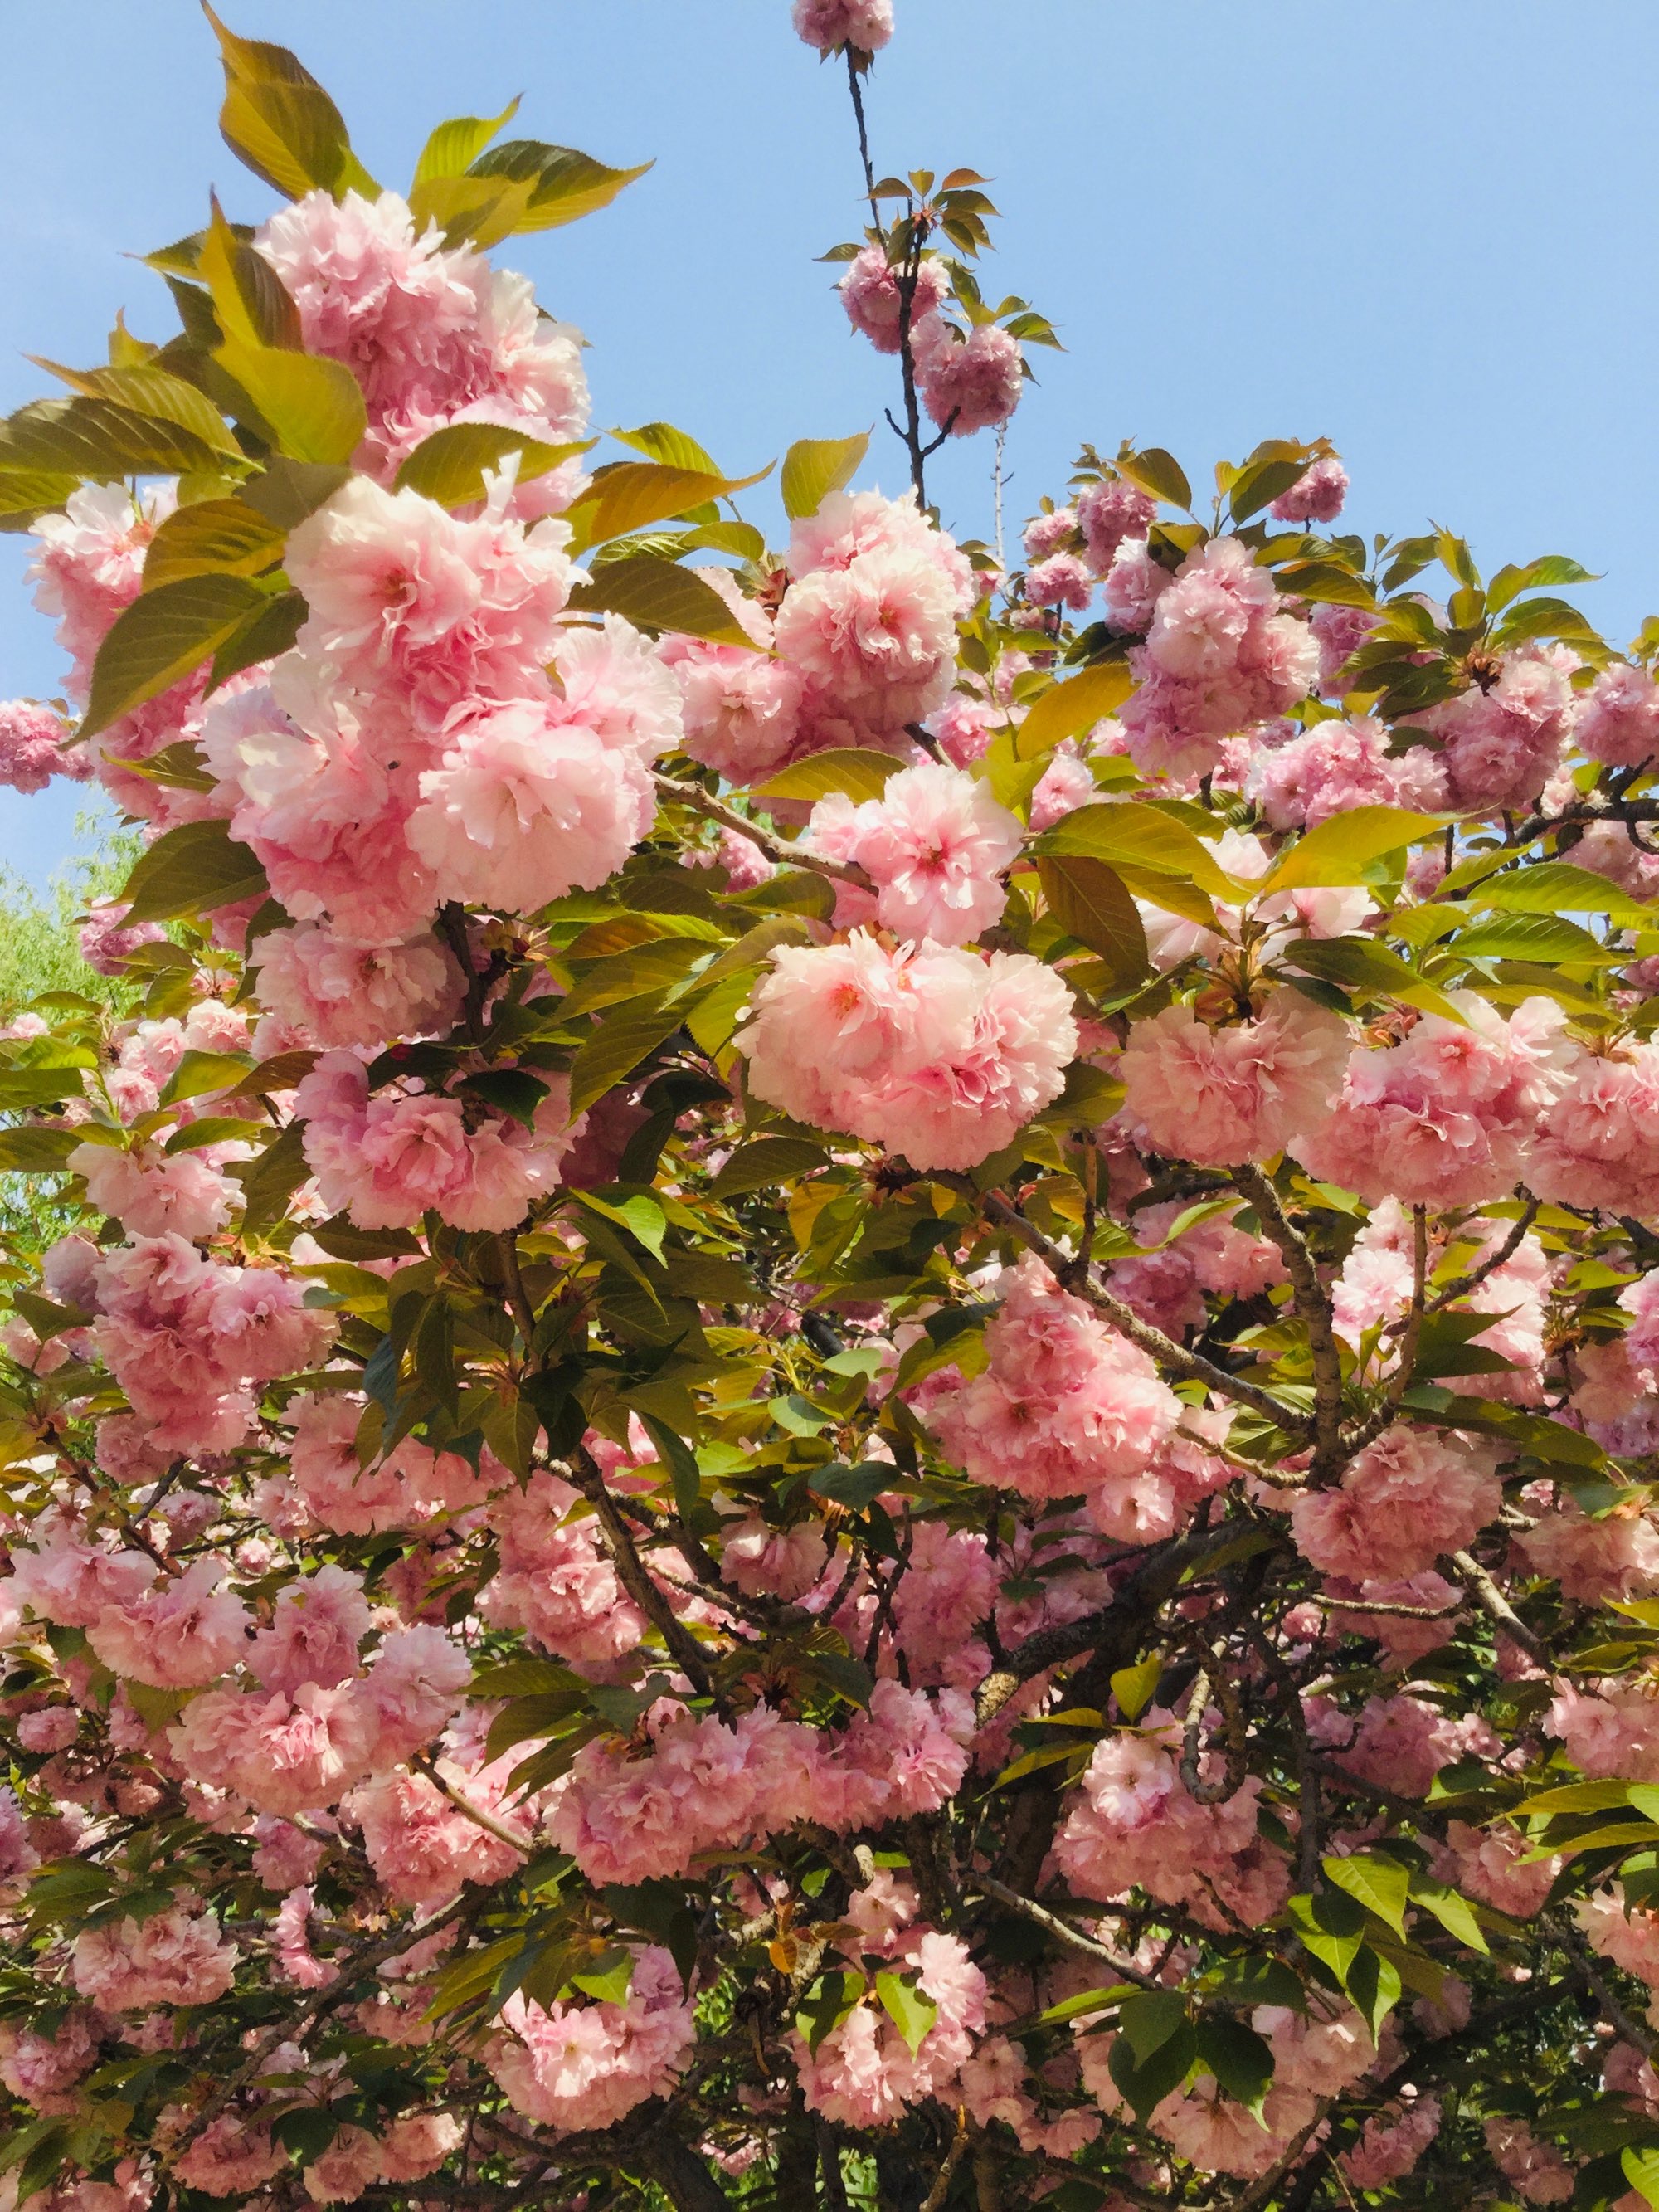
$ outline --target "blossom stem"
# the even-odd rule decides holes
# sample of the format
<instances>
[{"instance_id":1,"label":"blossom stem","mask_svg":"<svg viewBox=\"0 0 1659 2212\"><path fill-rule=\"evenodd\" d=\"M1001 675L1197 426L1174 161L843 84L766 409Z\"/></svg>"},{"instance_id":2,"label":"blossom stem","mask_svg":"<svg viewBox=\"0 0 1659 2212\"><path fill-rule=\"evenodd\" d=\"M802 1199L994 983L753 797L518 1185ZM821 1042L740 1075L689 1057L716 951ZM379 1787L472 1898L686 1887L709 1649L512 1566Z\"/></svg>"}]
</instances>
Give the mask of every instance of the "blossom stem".
<instances>
[{"instance_id":1,"label":"blossom stem","mask_svg":"<svg viewBox=\"0 0 1659 2212\"><path fill-rule=\"evenodd\" d=\"M659 794L746 839L777 866L806 869L867 891L874 891L875 884L861 867L807 853L778 838L698 787L659 773L653 778Z\"/></svg>"},{"instance_id":2,"label":"blossom stem","mask_svg":"<svg viewBox=\"0 0 1659 2212\"><path fill-rule=\"evenodd\" d=\"M1185 1379L1203 1381L1215 1393L1255 1411L1287 1434L1311 1442L1310 1424L1264 1390L1189 1351L1140 1318L1133 1310L1100 1285L1091 1267L1087 1275L1072 1281L1073 1257L1032 1224L1014 1206L994 1193L982 1193L966 1177L939 1172L932 1177L971 1199L993 1220L1007 1230L1042 1259L1056 1281L1098 1310L1123 1334L1170 1371Z\"/></svg>"},{"instance_id":3,"label":"blossom stem","mask_svg":"<svg viewBox=\"0 0 1659 2212\"><path fill-rule=\"evenodd\" d=\"M1340 1350L1334 1332L1331 1306L1307 1241L1290 1219L1271 1181L1258 1167L1246 1165L1235 1170L1234 1182L1255 1209L1267 1236L1278 1247L1291 1279L1296 1310L1307 1329L1315 1377L1315 1476L1334 1474L1342 1457L1340 1428L1344 1385Z\"/></svg>"},{"instance_id":4,"label":"blossom stem","mask_svg":"<svg viewBox=\"0 0 1659 2212\"><path fill-rule=\"evenodd\" d=\"M667 1649L701 1696L713 1697L712 1683L700 1647L678 1620L648 1573L607 1487L601 1470L584 1447L579 1445L568 1464L570 1478L594 1508L619 1578L631 1598L658 1629Z\"/></svg>"}]
</instances>

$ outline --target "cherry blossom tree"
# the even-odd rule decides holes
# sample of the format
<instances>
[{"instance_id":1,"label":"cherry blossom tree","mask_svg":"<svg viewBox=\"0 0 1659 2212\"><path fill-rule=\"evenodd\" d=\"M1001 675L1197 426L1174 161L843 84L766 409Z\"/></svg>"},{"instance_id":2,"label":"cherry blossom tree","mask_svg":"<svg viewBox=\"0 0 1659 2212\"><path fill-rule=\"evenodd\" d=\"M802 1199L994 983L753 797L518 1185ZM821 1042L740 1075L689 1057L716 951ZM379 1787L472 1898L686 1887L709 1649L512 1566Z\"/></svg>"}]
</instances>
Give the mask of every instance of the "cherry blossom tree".
<instances>
[{"instance_id":1,"label":"cherry blossom tree","mask_svg":"<svg viewBox=\"0 0 1659 2212\"><path fill-rule=\"evenodd\" d=\"M1199 493L1168 452L1091 446L1006 554L947 535L926 502L932 451L1006 424L1048 321L975 276L994 210L974 172L879 173L869 97L889 0L797 0L796 26L851 93L867 228L832 255L850 325L894 362L893 445L805 437L781 457L782 546L738 510L747 485L665 420L599 450L580 341L490 255L510 237L596 214L639 173L467 117L437 127L401 196L368 175L327 94L292 55L222 26L225 138L276 197L155 253L179 317L0 423L0 500L67 657L66 698L0 708L6 781L94 776L146 838L123 895L84 925L104 996L49 991L0 1031L0 1164L10 1188L0 1374L0 1911L3 2212L368 2206L1253 2212L1386 2203L1659 2204L1659 625L1617 654L1560 594L1585 572L1553 555L1481 574L1456 537L1342 534L1346 474L1328 441L1269 440Z\"/></svg>"}]
</instances>

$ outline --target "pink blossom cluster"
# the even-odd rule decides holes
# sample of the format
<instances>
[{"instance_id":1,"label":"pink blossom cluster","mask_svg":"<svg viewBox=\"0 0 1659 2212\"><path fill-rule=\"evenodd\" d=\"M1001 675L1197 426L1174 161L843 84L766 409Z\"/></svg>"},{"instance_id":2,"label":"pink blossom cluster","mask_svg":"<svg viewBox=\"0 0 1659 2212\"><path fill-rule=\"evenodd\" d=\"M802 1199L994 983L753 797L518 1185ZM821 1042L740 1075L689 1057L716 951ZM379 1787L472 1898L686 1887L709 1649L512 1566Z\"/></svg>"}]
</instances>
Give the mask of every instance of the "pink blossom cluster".
<instances>
[{"instance_id":1,"label":"pink blossom cluster","mask_svg":"<svg viewBox=\"0 0 1659 2212\"><path fill-rule=\"evenodd\" d=\"M806 829L806 842L824 857L862 867L875 885L872 914L857 915L899 937L949 946L969 943L1001 916L1007 896L1000 877L1021 849L1024 834L1021 823L996 800L988 787L959 768L930 763L900 771L890 780L881 796L857 804L837 793L817 803Z\"/></svg>"},{"instance_id":2,"label":"pink blossom cluster","mask_svg":"<svg viewBox=\"0 0 1659 2212\"><path fill-rule=\"evenodd\" d=\"M1124 1113L1139 1128L1146 1149L1212 1166L1266 1161L1320 1128L1328 1114L1331 1094L1340 1080L1352 1048L1347 1024L1288 988L1272 994L1254 1019L1212 1028L1181 1003L1134 1025L1119 1065L1126 1089Z\"/></svg>"},{"instance_id":3,"label":"pink blossom cluster","mask_svg":"<svg viewBox=\"0 0 1659 2212\"><path fill-rule=\"evenodd\" d=\"M1341 1185L1375 1206L1391 1197L1437 1207L1475 1204L1505 1196L1525 1172L1533 1173L1532 1136L1568 1054L1561 1010L1552 999L1528 997L1507 1020L1473 991L1452 994L1457 1018L1431 1012L1421 1017L1400 1043L1379 1050L1355 1048L1342 1086L1321 1127L1302 1140L1298 1157L1313 1174Z\"/></svg>"},{"instance_id":4,"label":"pink blossom cluster","mask_svg":"<svg viewBox=\"0 0 1659 2212\"><path fill-rule=\"evenodd\" d=\"M592 1881L631 1883L688 1871L700 1853L738 1845L751 1836L780 1832L809 1817L836 1831L867 1826L890 1818L934 1811L952 1795L967 1768L963 1741L971 1731L970 1707L959 1692L945 1690L932 1697L884 1679L875 1685L869 1708L837 1736L830 1737L757 1705L731 1725L675 1711L655 1725L647 1753L637 1758L608 1738L585 1747L556 1794L549 1832Z\"/></svg>"},{"instance_id":5,"label":"pink blossom cluster","mask_svg":"<svg viewBox=\"0 0 1659 2212\"><path fill-rule=\"evenodd\" d=\"M1040 1501L1082 1494L1097 1526L1157 1518L1158 1479L1146 1480L1159 1449L1173 1436L1181 1408L1146 1354L1099 1320L1083 1302L1057 1289L1035 1258L1027 1257L1005 1277L998 1311L984 1329L985 1367L930 1406L929 1417L944 1448L975 1481Z\"/></svg>"},{"instance_id":6,"label":"pink blossom cluster","mask_svg":"<svg viewBox=\"0 0 1659 2212\"><path fill-rule=\"evenodd\" d=\"M751 995L751 1019L738 1035L750 1093L802 1121L841 1130L901 1153L917 1169L965 1169L986 1158L1060 1094L1078 1041L1069 995L1055 971L1026 955L998 951L988 957L924 942L890 949L861 929L843 942L823 947L783 947Z\"/></svg>"},{"instance_id":7,"label":"pink blossom cluster","mask_svg":"<svg viewBox=\"0 0 1659 2212\"><path fill-rule=\"evenodd\" d=\"M648 2099L669 2091L689 2058L696 2034L692 2006L671 1955L657 1946L644 1946L635 1954L629 1992L625 2001L562 2002L544 2007L516 1992L501 2009L502 2027L488 2049L485 2063L515 2111L537 2123L567 2133L609 2127Z\"/></svg>"},{"instance_id":8,"label":"pink blossom cluster","mask_svg":"<svg viewBox=\"0 0 1659 2212\"><path fill-rule=\"evenodd\" d=\"M24 795L42 790L55 775L83 780L91 773L91 762L86 752L65 748L66 730L59 716L49 708L30 700L0 701L0 783Z\"/></svg>"},{"instance_id":9,"label":"pink blossom cluster","mask_svg":"<svg viewBox=\"0 0 1659 2212\"><path fill-rule=\"evenodd\" d=\"M929 2097L947 2103L986 2019L987 1983L961 1938L935 1929L913 1926L882 1954L883 1971L903 1974L933 2008L933 2017L913 2050L872 1990L812 2051L797 2027L790 2037L806 2108L830 2121L858 2128L878 2127L896 2119L907 2107Z\"/></svg>"},{"instance_id":10,"label":"pink blossom cluster","mask_svg":"<svg viewBox=\"0 0 1659 2212\"><path fill-rule=\"evenodd\" d=\"M346 1212L364 1229L413 1226L432 1210L461 1229L499 1231L514 1227L536 1200L557 1186L560 1164L574 1138L568 1116L568 1085L558 1080L549 1085L529 1126L509 1114L418 1088L372 1094L362 1063L351 1052L326 1053L296 1091L295 1108L305 1124L304 1149L325 1206Z\"/></svg>"},{"instance_id":11,"label":"pink blossom cluster","mask_svg":"<svg viewBox=\"0 0 1659 2212\"><path fill-rule=\"evenodd\" d=\"M1291 1508L1291 1528L1300 1551L1320 1571L1358 1583L1407 1578L1433 1566L1439 1555L1467 1548L1501 1508L1502 1494L1490 1449L1462 1437L1442 1441L1428 1430L1396 1425L1352 1458L1337 1487L1299 1492Z\"/></svg>"},{"instance_id":12,"label":"pink blossom cluster","mask_svg":"<svg viewBox=\"0 0 1659 2212\"><path fill-rule=\"evenodd\" d=\"M372 201L350 190L338 198L321 191L307 193L270 219L254 236L255 247L279 276L297 307L306 349L345 362L362 386L368 406L370 428L356 461L386 481L423 438L454 422L492 422L554 445L580 437L588 421L588 395L578 333L538 312L529 281L510 271L494 270L477 251L446 247L435 224L418 234L407 202L387 191ZM551 478L526 485L541 513L568 504L583 481L568 464Z\"/></svg>"},{"instance_id":13,"label":"pink blossom cluster","mask_svg":"<svg viewBox=\"0 0 1659 2212\"><path fill-rule=\"evenodd\" d=\"M1578 702L1569 679L1581 663L1571 649L1560 645L1526 644L1504 655L1498 673L1415 719L1441 743L1440 760L1450 802L1455 807L1486 811L1531 805L1559 765L1573 732Z\"/></svg>"},{"instance_id":14,"label":"pink blossom cluster","mask_svg":"<svg viewBox=\"0 0 1659 2212\"><path fill-rule=\"evenodd\" d=\"M724 569L701 572L730 604L734 619L761 651L683 638L669 640L663 653L680 683L686 750L736 782L751 782L787 761L828 747L875 749L915 757L909 729L945 704L956 678L956 621L971 610L978 592L970 567L951 538L921 515L912 495L893 501L875 492L829 494L815 514L795 523L787 555L787 587L773 617L757 602L742 599Z\"/></svg>"},{"instance_id":15,"label":"pink blossom cluster","mask_svg":"<svg viewBox=\"0 0 1659 2212\"><path fill-rule=\"evenodd\" d=\"M1277 1912L1289 1890L1290 1869L1283 1853L1258 1834L1259 1778L1249 1777L1234 1794L1210 1805L1194 1800L1181 1778L1175 1732L1154 1713L1135 1731L1120 1730L1099 1741L1053 1844L1054 1863L1077 1894L1110 1900L1137 1887L1169 1904L1182 1906L1203 1926L1224 1927L1227 1912L1256 1924Z\"/></svg>"},{"instance_id":16,"label":"pink blossom cluster","mask_svg":"<svg viewBox=\"0 0 1659 2212\"><path fill-rule=\"evenodd\" d=\"M1312 827L1360 806L1386 805L1431 812L1449 805L1444 770L1433 749L1419 744L1395 753L1388 728L1373 716L1317 721L1281 744L1264 746L1253 753L1245 781L1246 794L1258 804L1270 825L1277 830Z\"/></svg>"},{"instance_id":17,"label":"pink blossom cluster","mask_svg":"<svg viewBox=\"0 0 1659 2212\"><path fill-rule=\"evenodd\" d=\"M1131 648L1130 662L1139 683L1121 712L1133 758L1146 774L1179 777L1206 773L1220 757L1219 741L1285 712L1308 694L1318 674L1318 646L1304 621L1280 608L1272 576L1237 539L1218 538L1192 550L1173 575L1153 562L1141 568L1140 607L1113 598L1113 581L1136 540L1119 546L1107 587L1109 606L1147 617L1122 626L1146 629L1145 642Z\"/></svg>"}]
</instances>

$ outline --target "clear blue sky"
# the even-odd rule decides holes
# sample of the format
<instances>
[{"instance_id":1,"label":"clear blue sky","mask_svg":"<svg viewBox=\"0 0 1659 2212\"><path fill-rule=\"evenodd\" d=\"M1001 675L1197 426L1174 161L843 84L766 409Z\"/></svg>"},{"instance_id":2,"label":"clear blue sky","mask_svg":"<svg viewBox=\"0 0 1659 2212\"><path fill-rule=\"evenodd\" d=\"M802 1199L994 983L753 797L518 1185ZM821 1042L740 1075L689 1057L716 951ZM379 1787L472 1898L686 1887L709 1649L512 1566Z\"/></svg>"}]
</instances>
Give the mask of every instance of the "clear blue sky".
<instances>
[{"instance_id":1,"label":"clear blue sky","mask_svg":"<svg viewBox=\"0 0 1659 2212\"><path fill-rule=\"evenodd\" d=\"M869 91L877 166L980 168L1004 214L988 286L1022 293L1054 318L1069 351L1035 356L1039 377L1010 432L1015 513L1062 488L1079 440L1167 445L1198 479L1267 435L1329 434L1347 458L1358 526L1416 529L1431 515L1464 532L1484 564L1564 550L1606 574L1583 601L1617 642L1659 601L1650 536L1659 485L1652 234L1659 188L1659 13L1648 0L1602 0L1577 9L1528 0L1398 0L1371 9L1316 0L1180 7L1163 0L896 0L898 29ZM372 171L402 184L433 121L526 97L514 131L657 167L610 210L568 229L507 243L496 256L531 273L549 307L586 330L599 425L677 420L738 474L804 435L840 435L878 422L893 371L849 333L815 256L858 229L858 170L845 82L793 39L783 0L221 0L233 27L291 45L336 96ZM160 280L126 259L198 227L213 183L234 216L258 220L271 198L217 138L217 51L192 0L12 0L0 93L0 408L37 396L46 384L24 350L82 365L98 360L116 307L146 336L173 327ZM20 584L27 542L0 537L0 694L52 692L60 661ZM0 859L40 882L71 851L77 791L31 799L0 792ZM956 445L933 480L948 526L988 535L991 441ZM878 428L869 476L893 490L903 483L897 449ZM749 511L776 525L766 488Z\"/></svg>"}]
</instances>

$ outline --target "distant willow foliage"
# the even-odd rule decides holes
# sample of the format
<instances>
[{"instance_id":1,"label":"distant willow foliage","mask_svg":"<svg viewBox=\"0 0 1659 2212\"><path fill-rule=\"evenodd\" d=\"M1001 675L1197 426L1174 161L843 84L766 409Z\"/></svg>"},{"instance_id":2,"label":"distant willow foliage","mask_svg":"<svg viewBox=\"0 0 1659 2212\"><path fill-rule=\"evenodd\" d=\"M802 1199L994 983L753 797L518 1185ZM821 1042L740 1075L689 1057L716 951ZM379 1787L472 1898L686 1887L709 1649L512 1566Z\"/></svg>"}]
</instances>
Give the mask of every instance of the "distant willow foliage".
<instances>
[{"instance_id":1,"label":"distant willow foliage","mask_svg":"<svg viewBox=\"0 0 1659 2212\"><path fill-rule=\"evenodd\" d=\"M283 201L252 227L223 211L159 254L182 328L161 343L114 327L108 360L0 425L0 504L66 654L65 700L0 708L0 774L19 793L92 776L128 817L118 875L12 908L0 966L0 1648L1 2212L295 2212L307 2204L893 2212L1349 2212L1363 2203L1659 2204L1659 623L1619 658L1559 594L1584 572L1553 555L1480 576L1457 538L1339 535L1347 477L1328 442L1268 441L1200 495L1167 451L1094 448L1004 548L1000 438L989 543L955 542L927 503L938 444L1009 422L1046 319L978 288L992 206L975 172L877 173L865 101L889 0L798 0L795 23L850 88L869 227L832 253L850 326L891 361L902 495L866 485L866 437L801 439L781 459L782 544L738 512L748 485L665 420L598 451L580 343L489 250L602 208L638 173L465 117L437 128L404 197L381 190L295 58L223 27L225 137Z\"/></svg>"}]
</instances>

